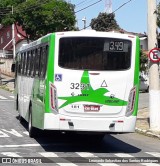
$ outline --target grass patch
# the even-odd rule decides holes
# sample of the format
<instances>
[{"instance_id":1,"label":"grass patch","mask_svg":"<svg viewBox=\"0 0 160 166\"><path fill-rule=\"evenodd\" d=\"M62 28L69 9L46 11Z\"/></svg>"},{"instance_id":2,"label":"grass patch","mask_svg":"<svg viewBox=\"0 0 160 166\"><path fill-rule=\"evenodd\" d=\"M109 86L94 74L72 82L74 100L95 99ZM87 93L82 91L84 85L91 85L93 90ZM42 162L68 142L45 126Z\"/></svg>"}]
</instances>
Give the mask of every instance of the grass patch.
<instances>
[{"instance_id":1,"label":"grass patch","mask_svg":"<svg viewBox=\"0 0 160 166\"><path fill-rule=\"evenodd\" d=\"M5 85L0 85L0 89L3 89L10 92L14 92L15 91L10 89Z\"/></svg>"}]
</instances>

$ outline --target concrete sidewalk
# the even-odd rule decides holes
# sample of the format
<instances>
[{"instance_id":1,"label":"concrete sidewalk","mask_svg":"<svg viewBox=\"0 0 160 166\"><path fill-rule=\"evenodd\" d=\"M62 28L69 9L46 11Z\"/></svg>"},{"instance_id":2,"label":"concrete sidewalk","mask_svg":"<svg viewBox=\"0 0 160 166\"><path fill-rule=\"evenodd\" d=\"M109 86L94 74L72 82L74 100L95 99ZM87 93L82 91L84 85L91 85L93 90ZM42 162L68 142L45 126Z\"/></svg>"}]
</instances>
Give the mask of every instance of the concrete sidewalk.
<instances>
[{"instance_id":1,"label":"concrete sidewalk","mask_svg":"<svg viewBox=\"0 0 160 166\"><path fill-rule=\"evenodd\" d=\"M160 132L155 132L150 130L149 127L149 109L147 108L142 108L144 109L139 109L138 112L136 126L136 132L145 134L145 135L159 138L160 140ZM14 88L14 79L15 78L11 77L1 74L2 80L2 85L0 85L0 88L5 88L3 89L9 90L13 92Z\"/></svg>"},{"instance_id":2,"label":"concrete sidewalk","mask_svg":"<svg viewBox=\"0 0 160 166\"><path fill-rule=\"evenodd\" d=\"M136 125L136 131L140 133L142 133L149 136L156 137L160 139L160 130L159 132L153 131L150 130L149 121L149 108L146 108L138 110L137 120Z\"/></svg>"}]
</instances>

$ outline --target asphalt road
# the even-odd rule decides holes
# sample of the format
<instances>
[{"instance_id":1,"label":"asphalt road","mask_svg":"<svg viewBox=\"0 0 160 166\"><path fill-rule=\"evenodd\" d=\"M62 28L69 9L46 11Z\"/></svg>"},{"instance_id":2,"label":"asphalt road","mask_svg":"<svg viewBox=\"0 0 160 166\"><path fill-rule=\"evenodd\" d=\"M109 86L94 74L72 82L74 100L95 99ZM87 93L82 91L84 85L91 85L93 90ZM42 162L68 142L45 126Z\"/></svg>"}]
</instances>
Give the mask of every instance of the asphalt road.
<instances>
[{"instance_id":1,"label":"asphalt road","mask_svg":"<svg viewBox=\"0 0 160 166\"><path fill-rule=\"evenodd\" d=\"M93 142L91 137L82 137L78 135L70 135L60 134L52 132L42 132L39 138L29 138L25 121L21 124L17 118L17 113L14 109L14 103L13 94L0 89L0 151L0 161L4 163L0 165L7 165L6 162L17 162L21 163L20 165L35 165L33 164L25 164L21 162L30 162L32 161L27 159L30 157L36 162L47 162L44 164L35 164L36 165L45 165L68 166L80 166L84 165L99 166L109 166L134 165L138 166L142 165L149 166L159 166L160 163L145 163L140 160L146 158L145 162L149 160L152 161L160 161L160 140L142 135L136 133L124 134L112 135L106 134L102 142L98 143ZM108 163L109 160L114 160L114 163ZM144 98L142 94L139 99ZM116 163L118 160L120 163ZM127 162L131 162L132 160L132 164ZM11 165L17 165L12 163ZM121 163L126 162L126 164Z\"/></svg>"}]
</instances>

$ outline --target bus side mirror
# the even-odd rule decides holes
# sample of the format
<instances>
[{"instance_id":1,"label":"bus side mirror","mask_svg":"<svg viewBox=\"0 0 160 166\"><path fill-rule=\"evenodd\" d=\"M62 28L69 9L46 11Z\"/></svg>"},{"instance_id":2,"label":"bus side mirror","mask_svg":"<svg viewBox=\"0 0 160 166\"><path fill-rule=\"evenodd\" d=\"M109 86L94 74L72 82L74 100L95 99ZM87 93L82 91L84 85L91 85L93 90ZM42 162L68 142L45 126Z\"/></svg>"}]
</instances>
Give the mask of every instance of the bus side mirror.
<instances>
[{"instance_id":1,"label":"bus side mirror","mask_svg":"<svg viewBox=\"0 0 160 166\"><path fill-rule=\"evenodd\" d=\"M11 67L11 72L15 72L15 63L13 63Z\"/></svg>"}]
</instances>

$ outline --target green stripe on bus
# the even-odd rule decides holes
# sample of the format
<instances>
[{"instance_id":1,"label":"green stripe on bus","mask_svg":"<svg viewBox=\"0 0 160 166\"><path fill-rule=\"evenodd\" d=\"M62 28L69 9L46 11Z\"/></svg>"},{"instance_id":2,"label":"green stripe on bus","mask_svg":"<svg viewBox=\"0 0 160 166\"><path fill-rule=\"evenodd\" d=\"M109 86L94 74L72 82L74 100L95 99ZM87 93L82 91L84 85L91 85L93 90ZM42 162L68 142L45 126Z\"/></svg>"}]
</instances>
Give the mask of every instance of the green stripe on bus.
<instances>
[{"instance_id":1,"label":"green stripe on bus","mask_svg":"<svg viewBox=\"0 0 160 166\"><path fill-rule=\"evenodd\" d=\"M136 116L137 116L138 108L139 93L139 75L140 61L140 40L138 36L136 39L136 49L135 64L134 79L134 86L136 86L136 99L134 109L133 115Z\"/></svg>"},{"instance_id":2,"label":"green stripe on bus","mask_svg":"<svg viewBox=\"0 0 160 166\"><path fill-rule=\"evenodd\" d=\"M50 103L49 97L50 93L49 82L55 83L54 82L54 67L53 63L54 65L55 51L55 34L51 34L50 38L49 47L48 63L46 77L46 95L45 99L46 97L45 103L46 101L45 108L45 112L51 112L50 108L50 104L49 101Z\"/></svg>"},{"instance_id":3,"label":"green stripe on bus","mask_svg":"<svg viewBox=\"0 0 160 166\"><path fill-rule=\"evenodd\" d=\"M58 99L65 100L66 100L59 108L59 109L64 107L70 104L78 102L90 102L98 104L106 105L111 106L123 106L127 105L128 102L118 98L112 98L109 96L105 96L105 94L109 92L109 90L105 88L99 88L94 90L91 85L89 76L89 72L88 71L84 71L82 76L81 79L81 84L85 84L90 86L88 88L87 90L81 90L82 96L80 95L76 96L70 96L62 97L58 97ZM87 96L83 96L85 94L87 94Z\"/></svg>"}]
</instances>

